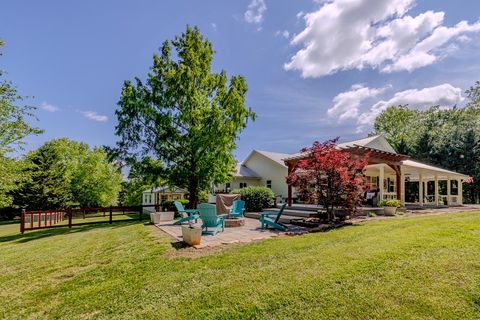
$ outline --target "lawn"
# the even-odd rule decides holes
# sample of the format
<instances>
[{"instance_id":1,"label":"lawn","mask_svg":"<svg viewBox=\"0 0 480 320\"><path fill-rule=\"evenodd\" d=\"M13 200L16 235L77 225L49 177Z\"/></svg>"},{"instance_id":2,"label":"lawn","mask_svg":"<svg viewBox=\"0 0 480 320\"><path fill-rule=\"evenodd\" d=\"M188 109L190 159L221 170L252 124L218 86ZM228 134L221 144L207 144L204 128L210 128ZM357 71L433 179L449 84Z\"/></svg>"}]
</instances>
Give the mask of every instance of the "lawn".
<instances>
[{"instance_id":1,"label":"lawn","mask_svg":"<svg viewBox=\"0 0 480 320\"><path fill-rule=\"evenodd\" d=\"M115 318L170 319L237 318L280 319L469 319L480 318L480 213L458 213L425 217L406 217L374 221L329 232L261 241L250 244L225 246L222 250L189 256L171 245L171 240L155 228L137 221L83 226L26 232L24 236L18 235L18 224L4 224L0 226L0 318L59 318L66 319Z\"/></svg>"}]
</instances>

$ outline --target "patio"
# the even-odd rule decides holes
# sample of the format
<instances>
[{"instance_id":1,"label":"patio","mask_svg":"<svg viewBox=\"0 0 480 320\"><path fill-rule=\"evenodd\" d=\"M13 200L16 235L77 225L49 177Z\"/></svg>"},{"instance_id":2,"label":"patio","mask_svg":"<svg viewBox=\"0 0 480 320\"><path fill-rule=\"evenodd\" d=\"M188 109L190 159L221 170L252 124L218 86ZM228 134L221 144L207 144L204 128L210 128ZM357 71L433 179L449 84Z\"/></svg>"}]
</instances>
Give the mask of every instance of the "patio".
<instances>
[{"instance_id":1,"label":"patio","mask_svg":"<svg viewBox=\"0 0 480 320\"><path fill-rule=\"evenodd\" d=\"M241 243L249 243L253 241L268 239L277 237L283 235L290 235L303 234L307 232L305 228L289 225L289 229L288 232L270 229L264 230L260 229L259 219L245 218L245 226L226 228L223 232L219 232L216 236L208 235L202 235L201 244L193 247L198 249L208 247L213 247L226 244ZM167 221L156 224L156 227L170 235L178 241L183 241L181 226L177 225L173 225L173 221ZM196 225L201 227L201 220L199 219Z\"/></svg>"}]
</instances>

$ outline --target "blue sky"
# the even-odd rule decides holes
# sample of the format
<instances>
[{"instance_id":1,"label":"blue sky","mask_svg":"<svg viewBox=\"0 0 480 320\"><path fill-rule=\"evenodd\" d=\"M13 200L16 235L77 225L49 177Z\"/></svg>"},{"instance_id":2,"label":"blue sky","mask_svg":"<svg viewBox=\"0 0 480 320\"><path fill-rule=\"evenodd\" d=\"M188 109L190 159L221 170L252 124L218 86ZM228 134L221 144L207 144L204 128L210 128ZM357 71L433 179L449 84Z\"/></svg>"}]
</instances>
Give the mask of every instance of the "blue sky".
<instances>
[{"instance_id":1,"label":"blue sky","mask_svg":"<svg viewBox=\"0 0 480 320\"><path fill-rule=\"evenodd\" d=\"M6 42L0 62L0 68L8 72L7 78L15 83L22 95L33 96L28 102L39 107L37 125L45 130L44 135L29 138L27 149L31 149L50 139L64 136L94 145L114 145L115 110L123 81L137 76L144 77L152 63L152 57L163 41L181 33L187 24L196 25L213 44L215 50L214 69L245 76L248 84L247 103L258 115L257 121L250 124L241 136L235 155L240 160L254 148L288 153L297 151L313 142L339 136L344 140L365 136L371 129L372 118L390 104L408 103L418 109L435 103L447 107L464 104L464 91L479 78L480 1L349 0L317 1L308 0L282 1L274 0L218 1L37 1L5 0L0 13L0 36Z\"/></svg>"}]
</instances>

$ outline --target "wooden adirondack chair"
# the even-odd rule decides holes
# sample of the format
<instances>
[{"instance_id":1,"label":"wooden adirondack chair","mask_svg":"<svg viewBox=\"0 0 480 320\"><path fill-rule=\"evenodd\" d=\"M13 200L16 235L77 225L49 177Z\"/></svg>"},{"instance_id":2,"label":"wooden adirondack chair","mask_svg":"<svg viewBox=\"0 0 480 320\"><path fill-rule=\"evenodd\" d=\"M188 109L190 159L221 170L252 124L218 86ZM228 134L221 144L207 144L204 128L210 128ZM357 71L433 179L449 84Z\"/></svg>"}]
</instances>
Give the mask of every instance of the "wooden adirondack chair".
<instances>
[{"instance_id":1,"label":"wooden adirondack chair","mask_svg":"<svg viewBox=\"0 0 480 320\"><path fill-rule=\"evenodd\" d=\"M245 202L242 200L235 200L228 216L232 218L242 218L245 210L244 206Z\"/></svg>"},{"instance_id":2,"label":"wooden adirondack chair","mask_svg":"<svg viewBox=\"0 0 480 320\"><path fill-rule=\"evenodd\" d=\"M178 212L182 217L177 221L173 224L178 225L184 223L182 222L187 222L192 220L196 220L195 221L196 224L198 218L199 218L198 210L196 209L184 209L184 208L181 202L175 200L174 204ZM187 216L182 216L185 214Z\"/></svg>"},{"instance_id":3,"label":"wooden adirondack chair","mask_svg":"<svg viewBox=\"0 0 480 320\"><path fill-rule=\"evenodd\" d=\"M288 203L284 203L278 211L265 211L260 213L260 217L261 229L266 229L269 227L280 230L285 231L287 228L284 224L280 223L279 220L287 204Z\"/></svg>"},{"instance_id":4,"label":"wooden adirondack chair","mask_svg":"<svg viewBox=\"0 0 480 320\"><path fill-rule=\"evenodd\" d=\"M198 208L200 213L200 217L202 220L202 234L207 234L216 235L220 230L224 232L224 220L227 215L216 215L216 206L211 204L203 203L198 205ZM213 228L213 230L208 230L208 228Z\"/></svg>"}]
</instances>

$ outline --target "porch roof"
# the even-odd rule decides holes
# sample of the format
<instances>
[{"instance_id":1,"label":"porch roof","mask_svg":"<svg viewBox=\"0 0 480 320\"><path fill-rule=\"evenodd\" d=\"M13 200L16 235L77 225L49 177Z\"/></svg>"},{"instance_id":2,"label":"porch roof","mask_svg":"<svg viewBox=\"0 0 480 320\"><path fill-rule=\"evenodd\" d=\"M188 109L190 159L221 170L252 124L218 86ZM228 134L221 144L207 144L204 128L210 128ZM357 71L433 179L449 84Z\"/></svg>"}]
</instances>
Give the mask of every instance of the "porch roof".
<instances>
[{"instance_id":1,"label":"porch roof","mask_svg":"<svg viewBox=\"0 0 480 320\"><path fill-rule=\"evenodd\" d=\"M449 176L453 176L462 178L463 179L468 178L468 175L467 175L453 171L452 171L427 164L421 162L408 159L402 162L402 165L423 173L437 173Z\"/></svg>"},{"instance_id":2,"label":"porch roof","mask_svg":"<svg viewBox=\"0 0 480 320\"><path fill-rule=\"evenodd\" d=\"M404 160L409 159L409 156L404 155L377 149L355 144L351 145L344 145L342 146L338 144L337 148L355 155L362 155L369 154L369 164L385 163L389 164L390 163L400 164ZM310 153L298 153L283 159L285 163L294 163L300 160L308 158L310 155Z\"/></svg>"}]
</instances>

